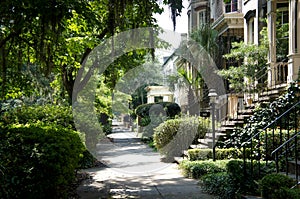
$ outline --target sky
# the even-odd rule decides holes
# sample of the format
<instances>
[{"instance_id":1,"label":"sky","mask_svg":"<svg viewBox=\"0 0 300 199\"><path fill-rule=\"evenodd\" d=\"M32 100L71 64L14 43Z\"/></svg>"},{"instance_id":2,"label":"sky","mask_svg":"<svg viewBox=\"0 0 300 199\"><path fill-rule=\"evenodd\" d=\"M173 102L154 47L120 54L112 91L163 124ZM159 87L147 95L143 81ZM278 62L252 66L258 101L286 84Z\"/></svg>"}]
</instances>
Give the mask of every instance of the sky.
<instances>
[{"instance_id":1,"label":"sky","mask_svg":"<svg viewBox=\"0 0 300 199\"><path fill-rule=\"evenodd\" d=\"M187 12L188 2L187 0L183 0L183 5L184 7L182 11L181 16L178 16L176 19L176 29L175 31L179 33L187 33L188 31L188 19ZM163 6L164 10L164 11L161 15L157 14L155 16L158 22L158 25L164 29L171 30L173 31L173 24L171 18L170 10L168 6L166 5L167 6Z\"/></svg>"}]
</instances>

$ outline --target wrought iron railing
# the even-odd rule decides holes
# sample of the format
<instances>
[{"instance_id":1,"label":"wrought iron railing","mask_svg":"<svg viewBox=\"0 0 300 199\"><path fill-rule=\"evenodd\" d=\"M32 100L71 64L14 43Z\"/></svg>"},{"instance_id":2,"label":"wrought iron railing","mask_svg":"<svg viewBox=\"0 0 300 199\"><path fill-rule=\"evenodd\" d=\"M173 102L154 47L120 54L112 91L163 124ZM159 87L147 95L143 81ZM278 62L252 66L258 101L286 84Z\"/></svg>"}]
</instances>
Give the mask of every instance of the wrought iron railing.
<instances>
[{"instance_id":1,"label":"wrought iron railing","mask_svg":"<svg viewBox=\"0 0 300 199\"><path fill-rule=\"evenodd\" d=\"M256 171L260 177L261 173L261 162L263 162L267 165L274 161L277 166L277 172L284 172L287 174L290 172L287 166L283 166L284 164L287 165L291 160L296 161L297 179L299 178L298 166L299 158L299 147L298 140L297 136L299 131L299 121L300 101L299 101L279 116L273 121L260 130L257 131L254 135L242 144L244 156L244 171L245 176L249 175L252 176L254 171L253 170L254 161L257 161L258 171ZM248 160L250 163L250 173L247 173L246 168L246 163ZM294 146L290 144L294 142ZM294 149L294 153L290 152ZM286 153L283 155L281 154Z\"/></svg>"},{"instance_id":2,"label":"wrought iron railing","mask_svg":"<svg viewBox=\"0 0 300 199\"><path fill-rule=\"evenodd\" d=\"M299 173L300 165L299 167L300 159L300 149L299 144L300 136L300 132L294 134L291 138L286 141L271 153L271 157L275 157L276 168L276 172L278 173L282 170L284 171L286 175L289 175L289 173L295 174L296 181L299 182ZM284 164L281 164L281 169L278 161L283 160ZM296 157L290 161L289 157ZM291 170L291 164L295 167Z\"/></svg>"}]
</instances>

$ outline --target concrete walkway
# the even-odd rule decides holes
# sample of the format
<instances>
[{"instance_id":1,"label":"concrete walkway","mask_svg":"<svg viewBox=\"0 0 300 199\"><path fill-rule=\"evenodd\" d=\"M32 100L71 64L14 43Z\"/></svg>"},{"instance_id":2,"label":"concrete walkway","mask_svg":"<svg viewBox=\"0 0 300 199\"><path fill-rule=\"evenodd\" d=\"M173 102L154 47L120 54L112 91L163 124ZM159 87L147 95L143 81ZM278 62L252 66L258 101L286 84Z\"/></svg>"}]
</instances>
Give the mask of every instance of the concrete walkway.
<instances>
[{"instance_id":1,"label":"concrete walkway","mask_svg":"<svg viewBox=\"0 0 300 199\"><path fill-rule=\"evenodd\" d=\"M87 199L98 198L96 199L113 198L125 198L160 199L212 199L212 196L202 193L198 185L196 180L186 178L182 176L176 164L165 163L161 161L161 156L139 140L134 133L122 128L115 128L113 133L109 135L109 139L102 140L98 147L99 155L98 159L107 166L83 170L88 173L93 177L90 179L85 181L78 187L77 192L81 198Z\"/></svg>"}]
</instances>

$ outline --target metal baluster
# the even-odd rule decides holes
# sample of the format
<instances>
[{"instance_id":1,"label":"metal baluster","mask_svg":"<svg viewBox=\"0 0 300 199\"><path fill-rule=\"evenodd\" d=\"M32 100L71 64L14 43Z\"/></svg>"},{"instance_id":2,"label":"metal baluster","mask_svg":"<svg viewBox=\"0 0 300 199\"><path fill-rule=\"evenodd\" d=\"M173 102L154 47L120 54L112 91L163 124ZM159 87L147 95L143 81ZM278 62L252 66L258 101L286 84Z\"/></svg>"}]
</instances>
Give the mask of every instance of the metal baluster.
<instances>
[{"instance_id":1,"label":"metal baluster","mask_svg":"<svg viewBox=\"0 0 300 199\"><path fill-rule=\"evenodd\" d=\"M268 158L269 160L268 153L268 133L266 130L265 135L265 159L267 165L268 163Z\"/></svg>"},{"instance_id":2,"label":"metal baluster","mask_svg":"<svg viewBox=\"0 0 300 199\"><path fill-rule=\"evenodd\" d=\"M289 143L287 143L285 148L285 152L286 156L285 154L286 168L286 174L288 175L289 168L288 159L288 155L287 155L289 152ZM287 139L288 141L290 137L289 132L289 121L290 115L286 118L285 122L285 126L287 129Z\"/></svg>"},{"instance_id":3,"label":"metal baluster","mask_svg":"<svg viewBox=\"0 0 300 199\"><path fill-rule=\"evenodd\" d=\"M260 164L261 156L261 148L260 150L261 145L260 134L257 135L258 143L258 173L259 171L258 175L260 178L261 174Z\"/></svg>"},{"instance_id":4,"label":"metal baluster","mask_svg":"<svg viewBox=\"0 0 300 199\"><path fill-rule=\"evenodd\" d=\"M295 163L296 167L295 165L296 171L296 178L297 184L299 182L299 178L298 167L299 169L298 160L298 136L296 136L295 139Z\"/></svg>"}]
</instances>

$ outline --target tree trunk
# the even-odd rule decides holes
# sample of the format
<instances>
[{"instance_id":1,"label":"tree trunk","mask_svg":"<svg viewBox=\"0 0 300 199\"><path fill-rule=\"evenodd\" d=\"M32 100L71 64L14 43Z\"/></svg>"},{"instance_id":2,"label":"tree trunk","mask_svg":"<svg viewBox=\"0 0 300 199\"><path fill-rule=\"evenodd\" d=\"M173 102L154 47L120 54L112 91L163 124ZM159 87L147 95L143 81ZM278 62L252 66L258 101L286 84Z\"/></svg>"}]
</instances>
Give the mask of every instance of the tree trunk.
<instances>
[{"instance_id":1,"label":"tree trunk","mask_svg":"<svg viewBox=\"0 0 300 199\"><path fill-rule=\"evenodd\" d=\"M68 101L71 105L72 102L72 98L73 88L75 80L73 79L75 79L72 74L73 71L72 70L68 70L66 65L62 65L62 78L64 87L68 94Z\"/></svg>"},{"instance_id":2,"label":"tree trunk","mask_svg":"<svg viewBox=\"0 0 300 199\"><path fill-rule=\"evenodd\" d=\"M6 85L7 81L6 76L7 69L6 62L5 50L5 46L4 44L1 50L2 64L2 90L1 97L4 98L6 89Z\"/></svg>"}]
</instances>

